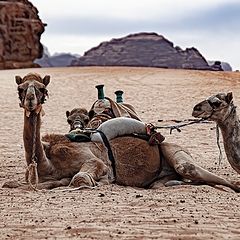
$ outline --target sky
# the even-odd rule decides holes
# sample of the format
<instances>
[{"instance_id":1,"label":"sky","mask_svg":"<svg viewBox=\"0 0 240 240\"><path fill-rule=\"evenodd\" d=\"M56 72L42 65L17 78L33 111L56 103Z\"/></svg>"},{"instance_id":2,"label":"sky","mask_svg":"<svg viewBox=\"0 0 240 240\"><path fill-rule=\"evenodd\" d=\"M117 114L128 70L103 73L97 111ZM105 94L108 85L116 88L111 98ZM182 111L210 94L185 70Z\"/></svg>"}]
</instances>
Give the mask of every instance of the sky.
<instances>
[{"instance_id":1,"label":"sky","mask_svg":"<svg viewBox=\"0 0 240 240\"><path fill-rule=\"evenodd\" d=\"M218 60L227 62L232 66L233 70L240 69L240 0L123 0L119 1L111 0L30 0L39 11L39 15L42 21L47 24L45 31L42 35L41 41L48 49L51 54L64 52L68 52L83 55L85 51L100 44L102 42L117 38L123 37L129 34L141 32L155 32L173 42L175 46L179 46L183 49L190 47L196 47L207 60Z\"/></svg>"}]
</instances>

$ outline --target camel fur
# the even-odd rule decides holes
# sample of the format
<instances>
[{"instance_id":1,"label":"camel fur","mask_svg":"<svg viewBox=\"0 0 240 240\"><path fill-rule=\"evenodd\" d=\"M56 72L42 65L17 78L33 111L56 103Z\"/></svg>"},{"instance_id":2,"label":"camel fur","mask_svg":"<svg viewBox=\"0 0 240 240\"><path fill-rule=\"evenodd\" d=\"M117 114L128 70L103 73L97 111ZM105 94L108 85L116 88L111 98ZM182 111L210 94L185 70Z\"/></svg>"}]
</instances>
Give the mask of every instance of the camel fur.
<instances>
[{"instance_id":1,"label":"camel fur","mask_svg":"<svg viewBox=\"0 0 240 240\"><path fill-rule=\"evenodd\" d=\"M47 94L47 86L50 80L49 75L42 78L37 74L31 73L23 78L16 77L21 106L24 108L24 120L23 137L27 167L33 162L33 148L35 142L34 160L36 164L39 182L37 188L40 189L49 189L62 186L87 187L92 187L115 182L115 183L124 185L140 187L156 187L168 185L169 180L178 180L183 182L183 179L189 179L194 184L222 185L230 188L237 192L240 191L239 187L229 181L222 178L196 165L193 160L190 154L179 146L169 143L162 143L160 146L161 151L159 152L158 146L150 146L146 141L131 137L121 137L110 140L110 143L115 160L115 166L116 174L114 177L113 165L109 160L107 154L106 147L100 143L95 143L91 142L81 143L72 142L63 135L52 134L44 136L43 139L47 144L43 144L40 137L41 110ZM16 185L7 183L3 187L16 187ZM33 133L36 128L36 134ZM162 156L159 155L162 151Z\"/></svg>"},{"instance_id":2,"label":"camel fur","mask_svg":"<svg viewBox=\"0 0 240 240\"><path fill-rule=\"evenodd\" d=\"M195 117L211 120L215 121L221 130L222 135L223 139L224 147L228 161L232 167L236 172L240 174L240 128L239 119L237 114L236 107L233 102L233 96L232 91L228 93L219 93L215 95L208 97L206 100L202 101L194 106L192 115Z\"/></svg>"}]
</instances>

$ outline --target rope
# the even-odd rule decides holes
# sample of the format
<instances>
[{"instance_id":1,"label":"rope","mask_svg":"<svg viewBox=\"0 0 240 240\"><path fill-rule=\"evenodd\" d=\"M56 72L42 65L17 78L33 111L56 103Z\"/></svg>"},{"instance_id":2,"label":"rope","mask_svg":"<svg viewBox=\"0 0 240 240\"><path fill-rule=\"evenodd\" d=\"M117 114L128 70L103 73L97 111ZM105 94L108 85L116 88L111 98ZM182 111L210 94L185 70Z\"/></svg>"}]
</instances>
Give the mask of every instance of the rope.
<instances>
[{"instance_id":1,"label":"rope","mask_svg":"<svg viewBox=\"0 0 240 240\"><path fill-rule=\"evenodd\" d=\"M219 151L219 167L223 158L222 149L221 151L220 142L220 133L219 126L220 125L216 124L216 130L217 144ZM232 101L231 104L231 110L227 116L223 121L223 123L226 121L235 110L236 109L236 105L235 107ZM224 107L218 110L223 110L221 109L225 108L229 106L226 106Z\"/></svg>"},{"instance_id":2,"label":"rope","mask_svg":"<svg viewBox=\"0 0 240 240\"><path fill-rule=\"evenodd\" d=\"M38 191L38 188L37 188L39 180L38 177L37 167L36 156L36 132L37 118L37 114L33 113L33 133L32 146L32 150L31 163L28 165L26 175L26 180L29 184L32 189L36 191Z\"/></svg>"},{"instance_id":3,"label":"rope","mask_svg":"<svg viewBox=\"0 0 240 240\"><path fill-rule=\"evenodd\" d=\"M95 189L99 186L94 186L94 187L86 185L83 185L78 187L72 188L67 188L56 190L57 189L52 189L49 191L56 192L54 191L61 192L70 192L79 190L84 189Z\"/></svg>"},{"instance_id":4,"label":"rope","mask_svg":"<svg viewBox=\"0 0 240 240\"><path fill-rule=\"evenodd\" d=\"M219 167L223 158L222 151L220 145L220 135L219 126L217 123L216 128L216 132L217 140L217 144L219 151Z\"/></svg>"},{"instance_id":5,"label":"rope","mask_svg":"<svg viewBox=\"0 0 240 240\"><path fill-rule=\"evenodd\" d=\"M185 123L176 125L164 126L154 126L155 129L170 129L170 133L171 135L173 130L178 130L176 131L181 132L181 129L180 128L190 125L198 123L208 123L210 122L204 119L198 119L196 120L190 120L190 122L189 123Z\"/></svg>"},{"instance_id":6,"label":"rope","mask_svg":"<svg viewBox=\"0 0 240 240\"><path fill-rule=\"evenodd\" d=\"M168 126L154 126L154 128L161 128L170 129L170 134L171 134L173 130L178 130L176 131L181 132L180 128L183 127L197 123L208 123L210 122L204 119L199 119L197 120L190 120L191 122L183 124ZM219 167L222 161L223 157L223 156L220 144L220 135L219 126L217 123L216 128L217 145L219 150ZM233 110L232 109L230 113L224 121L227 119ZM210 117L212 115L211 113Z\"/></svg>"}]
</instances>

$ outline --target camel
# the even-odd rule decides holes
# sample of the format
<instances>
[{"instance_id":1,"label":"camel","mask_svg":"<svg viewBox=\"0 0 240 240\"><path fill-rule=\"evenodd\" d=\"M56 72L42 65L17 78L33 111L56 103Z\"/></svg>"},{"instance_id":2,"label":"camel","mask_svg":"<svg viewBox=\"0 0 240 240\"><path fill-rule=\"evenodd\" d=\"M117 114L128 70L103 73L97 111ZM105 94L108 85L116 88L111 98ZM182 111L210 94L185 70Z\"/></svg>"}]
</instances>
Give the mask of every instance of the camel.
<instances>
[{"instance_id":1,"label":"camel","mask_svg":"<svg viewBox=\"0 0 240 240\"><path fill-rule=\"evenodd\" d=\"M227 93L219 93L215 95L209 96L206 100L202 101L194 106L192 115L195 117L200 118L211 120L216 122L217 126L221 129L223 139L224 147L228 161L232 167L236 172L240 174L240 127L239 120L237 114L236 107L233 102L233 95L231 91Z\"/></svg>"},{"instance_id":2,"label":"camel","mask_svg":"<svg viewBox=\"0 0 240 240\"><path fill-rule=\"evenodd\" d=\"M23 137L25 152L25 157L27 164L26 179L31 186L35 186L38 189L50 189L63 186L82 187L93 187L100 186L104 184L114 183L122 185L145 188L154 188L172 185L172 183L184 183L184 179L188 180L187 184L205 184L213 186L218 185L222 185L230 188L236 192L240 192L240 188L231 182L208 171L195 164L190 154L183 148L175 144L167 143L163 143L159 146L151 146L144 140L132 137L120 137L110 140L110 144L115 161L111 162L108 156L106 148L103 144L91 142L71 142L65 135L53 134L47 135L42 138L45 144L41 143L40 132L42 106L48 93L46 88L50 81L50 75L43 78L39 75L35 73L30 73L24 77L16 76L16 82L18 86L20 105L24 110L24 118ZM11 187L11 184L7 183L2 187Z\"/></svg>"},{"instance_id":3,"label":"camel","mask_svg":"<svg viewBox=\"0 0 240 240\"><path fill-rule=\"evenodd\" d=\"M105 97L104 92L104 84L94 86L98 89L98 100L94 102L89 112L84 108L75 108L70 111L66 111L67 121L70 127L70 132L77 129L82 130L87 128L96 129L104 122L113 118L122 117L127 117L135 119L141 121L133 106L130 104L123 102L123 91L121 90L115 91L116 99L115 103L111 98Z\"/></svg>"},{"instance_id":4,"label":"camel","mask_svg":"<svg viewBox=\"0 0 240 240\"><path fill-rule=\"evenodd\" d=\"M90 118L89 120L89 115L88 111L84 108L75 108L70 111L66 111L66 113L67 121L70 127L70 131L77 129L85 129L88 125Z\"/></svg>"}]
</instances>

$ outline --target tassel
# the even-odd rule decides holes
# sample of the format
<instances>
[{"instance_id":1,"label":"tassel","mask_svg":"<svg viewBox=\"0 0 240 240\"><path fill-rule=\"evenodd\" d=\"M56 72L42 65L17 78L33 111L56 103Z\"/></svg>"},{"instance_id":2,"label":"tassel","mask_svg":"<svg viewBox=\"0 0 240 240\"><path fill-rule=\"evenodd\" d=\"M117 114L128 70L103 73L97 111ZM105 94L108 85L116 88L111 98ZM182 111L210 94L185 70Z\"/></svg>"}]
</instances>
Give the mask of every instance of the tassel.
<instances>
[{"instance_id":1,"label":"tassel","mask_svg":"<svg viewBox=\"0 0 240 240\"><path fill-rule=\"evenodd\" d=\"M26 180L29 184L32 189L36 191L38 190L37 188L39 180L38 175L37 168L37 164L36 162L32 162L28 167L26 173Z\"/></svg>"}]
</instances>

